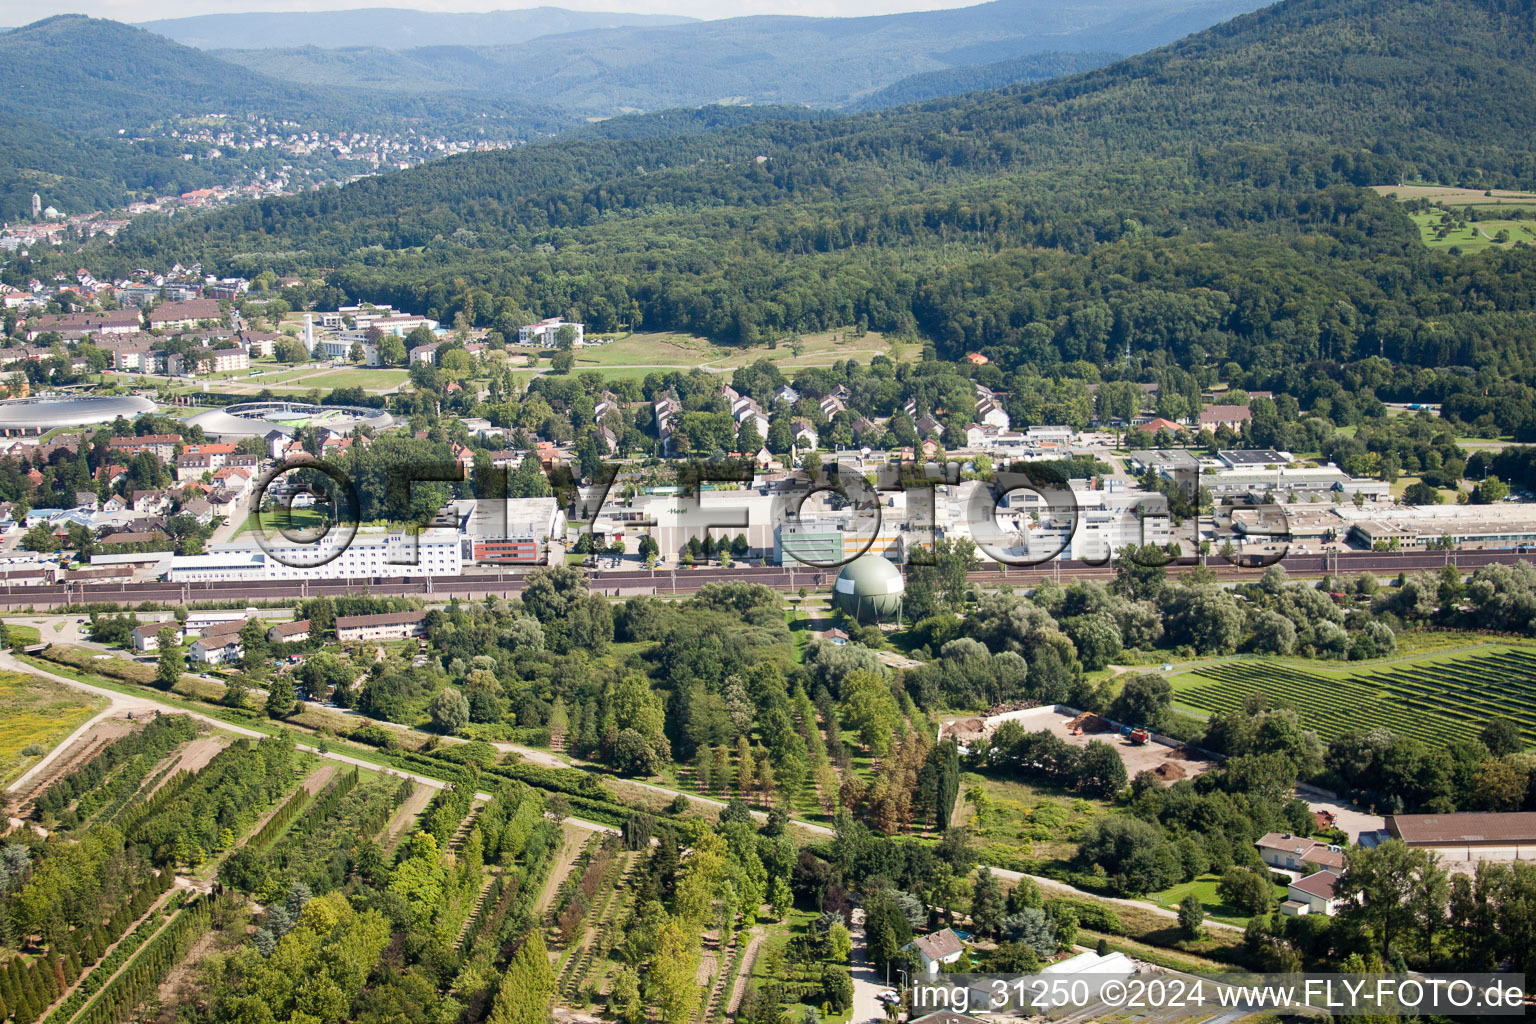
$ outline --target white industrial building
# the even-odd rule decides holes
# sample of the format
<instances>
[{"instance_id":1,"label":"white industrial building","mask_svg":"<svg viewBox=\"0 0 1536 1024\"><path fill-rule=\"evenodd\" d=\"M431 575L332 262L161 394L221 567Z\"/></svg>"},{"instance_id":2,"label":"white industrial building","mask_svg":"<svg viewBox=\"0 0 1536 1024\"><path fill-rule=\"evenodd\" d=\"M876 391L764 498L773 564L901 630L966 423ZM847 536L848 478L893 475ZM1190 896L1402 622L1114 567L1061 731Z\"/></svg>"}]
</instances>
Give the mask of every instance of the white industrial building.
<instances>
[{"instance_id":1,"label":"white industrial building","mask_svg":"<svg viewBox=\"0 0 1536 1024\"><path fill-rule=\"evenodd\" d=\"M551 541L563 541L566 531L566 513L555 497L466 500L454 503L456 515L465 532L470 560L476 563L548 564Z\"/></svg>"},{"instance_id":2,"label":"white industrial building","mask_svg":"<svg viewBox=\"0 0 1536 1024\"><path fill-rule=\"evenodd\" d=\"M253 537L215 546L207 554L171 558L170 582L329 579L364 579L379 577L459 576L463 565L461 534L452 529L427 529L414 536L410 532L363 528L348 543L343 531L334 531L318 542L306 543L290 540L274 532L262 547Z\"/></svg>"},{"instance_id":3,"label":"white industrial building","mask_svg":"<svg viewBox=\"0 0 1536 1024\"><path fill-rule=\"evenodd\" d=\"M994 497L980 481L940 490L935 520L942 536L970 537L982 558L1008 562L1042 562L1057 557L1075 560L1108 560L1125 547L1149 544L1166 545L1175 539L1175 528L1167 513L1167 500L1163 495L1112 488L1095 489L1086 480L1071 480L1069 490L1054 494L1020 488Z\"/></svg>"}]
</instances>

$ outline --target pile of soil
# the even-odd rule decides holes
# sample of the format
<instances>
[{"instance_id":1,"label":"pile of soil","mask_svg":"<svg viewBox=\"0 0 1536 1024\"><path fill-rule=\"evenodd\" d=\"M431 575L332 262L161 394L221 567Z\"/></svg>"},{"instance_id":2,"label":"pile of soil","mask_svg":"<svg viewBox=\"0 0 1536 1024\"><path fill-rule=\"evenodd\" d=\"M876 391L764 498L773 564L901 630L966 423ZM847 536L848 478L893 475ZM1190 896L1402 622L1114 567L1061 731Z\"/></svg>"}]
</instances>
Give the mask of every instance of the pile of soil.
<instances>
[{"instance_id":1,"label":"pile of soil","mask_svg":"<svg viewBox=\"0 0 1536 1024\"><path fill-rule=\"evenodd\" d=\"M1067 724L1069 730L1081 729L1085 733L1099 733L1113 731L1113 726L1109 721L1096 714L1090 712L1086 712L1070 720Z\"/></svg>"},{"instance_id":2,"label":"pile of soil","mask_svg":"<svg viewBox=\"0 0 1536 1024\"><path fill-rule=\"evenodd\" d=\"M949 734L959 738L970 738L981 737L986 734L986 724L982 718L970 718L950 723L948 727Z\"/></svg>"},{"instance_id":3,"label":"pile of soil","mask_svg":"<svg viewBox=\"0 0 1536 1024\"><path fill-rule=\"evenodd\" d=\"M1179 764L1165 761L1154 768L1153 773L1160 779L1167 782L1177 781L1186 777L1186 772Z\"/></svg>"}]
</instances>

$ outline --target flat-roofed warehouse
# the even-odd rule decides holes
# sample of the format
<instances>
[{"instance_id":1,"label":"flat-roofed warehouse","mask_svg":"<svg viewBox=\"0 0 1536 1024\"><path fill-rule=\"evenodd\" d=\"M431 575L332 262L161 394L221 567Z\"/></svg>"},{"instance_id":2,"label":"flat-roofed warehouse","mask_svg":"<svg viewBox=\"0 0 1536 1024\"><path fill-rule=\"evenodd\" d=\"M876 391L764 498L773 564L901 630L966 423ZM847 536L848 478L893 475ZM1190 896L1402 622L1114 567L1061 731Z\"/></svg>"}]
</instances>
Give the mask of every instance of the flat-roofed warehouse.
<instances>
[{"instance_id":1,"label":"flat-roofed warehouse","mask_svg":"<svg viewBox=\"0 0 1536 1024\"><path fill-rule=\"evenodd\" d=\"M1456 549L1479 549L1521 547L1536 544L1536 505L1512 503L1486 506L1437 506L1382 509L1356 518L1347 510L1341 513L1344 518L1355 518L1351 531L1356 542L1369 547L1379 543L1395 543L1399 549L1420 549L1447 542Z\"/></svg>"},{"instance_id":2,"label":"flat-roofed warehouse","mask_svg":"<svg viewBox=\"0 0 1536 1024\"><path fill-rule=\"evenodd\" d=\"M155 403L144 397L129 395L76 395L78 396L36 397L0 401L0 434L7 436L26 436L42 434L56 428L110 423L120 418L131 421L140 415L157 411Z\"/></svg>"},{"instance_id":3,"label":"flat-roofed warehouse","mask_svg":"<svg viewBox=\"0 0 1536 1024\"><path fill-rule=\"evenodd\" d=\"M1536 812L1464 812L1444 814L1412 814L1387 816L1385 830L1390 838L1400 839L1412 848L1433 850L1446 860L1536 860Z\"/></svg>"}]
</instances>

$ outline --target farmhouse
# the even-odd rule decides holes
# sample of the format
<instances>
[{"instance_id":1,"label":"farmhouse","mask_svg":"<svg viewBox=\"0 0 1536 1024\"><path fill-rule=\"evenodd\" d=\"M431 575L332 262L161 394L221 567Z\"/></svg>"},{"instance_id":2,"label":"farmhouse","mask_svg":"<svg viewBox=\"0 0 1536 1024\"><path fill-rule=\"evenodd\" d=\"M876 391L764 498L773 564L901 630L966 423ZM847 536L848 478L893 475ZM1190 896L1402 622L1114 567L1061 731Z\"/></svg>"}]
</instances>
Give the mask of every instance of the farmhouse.
<instances>
[{"instance_id":1,"label":"farmhouse","mask_svg":"<svg viewBox=\"0 0 1536 1024\"><path fill-rule=\"evenodd\" d=\"M339 616L336 620L337 637L342 643L376 640L397 640L423 636L425 632L425 611L408 611L402 612L355 616Z\"/></svg>"}]
</instances>

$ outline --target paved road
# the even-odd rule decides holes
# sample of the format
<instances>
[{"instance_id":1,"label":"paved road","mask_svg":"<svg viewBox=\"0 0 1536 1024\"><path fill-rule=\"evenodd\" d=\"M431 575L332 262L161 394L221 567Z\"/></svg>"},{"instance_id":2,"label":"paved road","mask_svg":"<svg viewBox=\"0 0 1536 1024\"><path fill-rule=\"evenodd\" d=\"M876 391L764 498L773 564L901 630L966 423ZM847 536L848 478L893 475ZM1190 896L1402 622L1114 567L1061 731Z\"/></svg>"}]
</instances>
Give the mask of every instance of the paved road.
<instances>
[{"instance_id":1,"label":"paved road","mask_svg":"<svg viewBox=\"0 0 1536 1024\"><path fill-rule=\"evenodd\" d=\"M886 1020L884 1005L876 998L877 994L887 988L884 977L877 972L870 962L867 939L864 927L864 916L862 908L853 912L854 938L853 957L850 965L854 988L853 1005L849 1024L866 1024Z\"/></svg>"}]
</instances>

